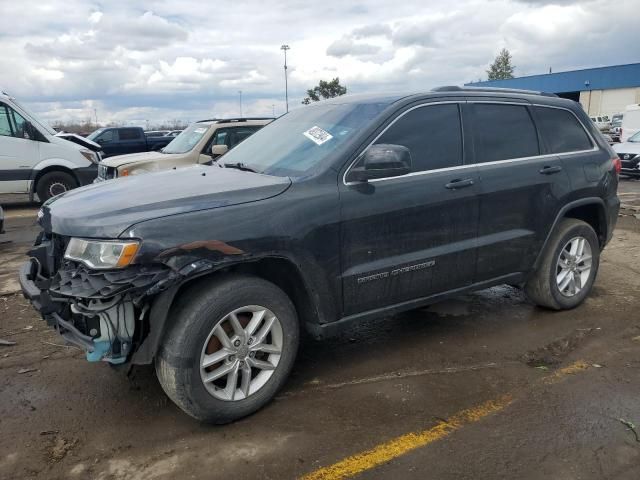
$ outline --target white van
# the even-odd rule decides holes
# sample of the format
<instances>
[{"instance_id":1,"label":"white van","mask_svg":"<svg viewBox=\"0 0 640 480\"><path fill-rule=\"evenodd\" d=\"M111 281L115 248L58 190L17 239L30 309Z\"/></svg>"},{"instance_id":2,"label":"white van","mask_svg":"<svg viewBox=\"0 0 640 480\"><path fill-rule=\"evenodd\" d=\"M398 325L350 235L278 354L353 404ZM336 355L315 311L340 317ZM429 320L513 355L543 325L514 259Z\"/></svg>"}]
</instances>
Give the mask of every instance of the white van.
<instances>
[{"instance_id":1,"label":"white van","mask_svg":"<svg viewBox=\"0 0 640 480\"><path fill-rule=\"evenodd\" d=\"M626 107L622 121L620 139L621 142L626 142L631 137L640 131L640 104L634 104Z\"/></svg>"},{"instance_id":2,"label":"white van","mask_svg":"<svg viewBox=\"0 0 640 480\"><path fill-rule=\"evenodd\" d=\"M57 134L55 130L32 114L6 93L0 91L0 194L9 193L29 194L32 201L36 193L40 201L44 201L51 197L82 185L90 184L97 175L97 165L100 160L100 145L74 134Z\"/></svg>"}]
</instances>

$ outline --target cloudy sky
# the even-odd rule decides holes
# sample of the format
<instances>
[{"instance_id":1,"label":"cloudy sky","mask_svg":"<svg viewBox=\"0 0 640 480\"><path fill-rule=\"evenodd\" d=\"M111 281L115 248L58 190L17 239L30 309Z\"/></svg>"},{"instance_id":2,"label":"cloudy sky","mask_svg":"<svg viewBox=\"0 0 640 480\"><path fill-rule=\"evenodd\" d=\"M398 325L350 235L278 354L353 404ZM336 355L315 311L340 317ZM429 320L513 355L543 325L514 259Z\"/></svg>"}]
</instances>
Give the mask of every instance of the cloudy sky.
<instances>
[{"instance_id":1,"label":"cloudy sky","mask_svg":"<svg viewBox=\"0 0 640 480\"><path fill-rule=\"evenodd\" d=\"M175 119L190 121L205 117L239 114L239 91L242 91L244 114L265 115L284 112L283 43L288 45L290 107L298 106L306 90L321 80L338 76L350 93L399 90L425 90L442 84L459 84L486 77L485 69L503 46L512 51L517 76L579 68L640 61L637 0L538 0L430 0L306 1L301 0L163 1L0 0L0 16L4 21L0 33L0 86L50 121L83 120L97 112L99 122L115 121L141 125Z\"/></svg>"}]
</instances>

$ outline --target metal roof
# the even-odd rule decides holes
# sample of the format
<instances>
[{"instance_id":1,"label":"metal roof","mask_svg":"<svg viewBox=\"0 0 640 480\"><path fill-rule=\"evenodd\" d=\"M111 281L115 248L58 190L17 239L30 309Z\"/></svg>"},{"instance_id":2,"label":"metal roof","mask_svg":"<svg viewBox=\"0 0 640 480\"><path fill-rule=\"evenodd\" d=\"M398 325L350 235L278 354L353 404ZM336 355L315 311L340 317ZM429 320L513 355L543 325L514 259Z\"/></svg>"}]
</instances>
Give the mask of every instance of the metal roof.
<instances>
[{"instance_id":1,"label":"metal roof","mask_svg":"<svg viewBox=\"0 0 640 480\"><path fill-rule=\"evenodd\" d=\"M562 72L521 77L510 79L467 83L466 86L494 87L524 89L555 93L562 93L591 90L627 88L640 87L640 63L610 66Z\"/></svg>"}]
</instances>

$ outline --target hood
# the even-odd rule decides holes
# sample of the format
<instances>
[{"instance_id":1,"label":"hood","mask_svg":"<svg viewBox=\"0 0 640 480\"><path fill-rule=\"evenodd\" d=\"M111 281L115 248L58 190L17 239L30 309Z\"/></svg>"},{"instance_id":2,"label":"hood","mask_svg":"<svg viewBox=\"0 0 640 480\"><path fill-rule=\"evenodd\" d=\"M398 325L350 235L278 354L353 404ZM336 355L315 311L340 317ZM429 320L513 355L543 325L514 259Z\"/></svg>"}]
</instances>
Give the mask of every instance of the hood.
<instances>
[{"instance_id":1,"label":"hood","mask_svg":"<svg viewBox=\"0 0 640 480\"><path fill-rule=\"evenodd\" d=\"M101 163L109 167L115 167L117 168L124 165L144 161L155 161L164 160L176 155L174 154L165 154L155 151L145 152L128 154L115 156L105 159Z\"/></svg>"},{"instance_id":2,"label":"hood","mask_svg":"<svg viewBox=\"0 0 640 480\"><path fill-rule=\"evenodd\" d=\"M264 175L234 169L203 166L195 166L180 169L123 178L91 185L66 192L45 203L43 207L40 222L44 229L61 235L100 238L116 238L127 228L137 223L161 217L258 201L275 196L285 191L292 184L289 178Z\"/></svg>"},{"instance_id":3,"label":"hood","mask_svg":"<svg viewBox=\"0 0 640 480\"><path fill-rule=\"evenodd\" d=\"M60 132L54 136L64 139L80 146L86 148L95 152L99 152L102 148L100 144L79 135L71 133Z\"/></svg>"},{"instance_id":4,"label":"hood","mask_svg":"<svg viewBox=\"0 0 640 480\"><path fill-rule=\"evenodd\" d=\"M621 153L640 154L640 142L625 142L621 143L613 144L613 148L616 153Z\"/></svg>"}]
</instances>

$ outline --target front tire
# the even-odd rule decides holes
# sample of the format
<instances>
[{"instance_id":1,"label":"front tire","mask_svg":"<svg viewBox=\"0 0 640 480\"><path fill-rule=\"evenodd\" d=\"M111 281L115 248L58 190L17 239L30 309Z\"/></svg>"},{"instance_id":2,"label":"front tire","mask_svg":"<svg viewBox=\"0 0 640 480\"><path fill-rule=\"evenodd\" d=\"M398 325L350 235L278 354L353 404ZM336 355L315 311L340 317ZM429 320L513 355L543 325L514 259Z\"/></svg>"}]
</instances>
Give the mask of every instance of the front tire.
<instances>
[{"instance_id":1,"label":"front tire","mask_svg":"<svg viewBox=\"0 0 640 480\"><path fill-rule=\"evenodd\" d=\"M77 188L78 184L75 178L69 173L58 171L53 171L45 174L38 180L35 189L40 202L44 202L52 197L70 190Z\"/></svg>"},{"instance_id":2,"label":"front tire","mask_svg":"<svg viewBox=\"0 0 640 480\"><path fill-rule=\"evenodd\" d=\"M561 221L550 238L543 254L542 260L535 272L525 285L525 292L531 301L540 306L556 310L561 310L574 308L584 301L591 289L596 277L599 265L600 246L598 238L592 227L584 221L569 218Z\"/></svg>"},{"instance_id":3,"label":"front tire","mask_svg":"<svg viewBox=\"0 0 640 480\"><path fill-rule=\"evenodd\" d=\"M186 413L199 420L216 424L228 423L257 411L270 401L284 384L294 363L299 343L299 327L295 308L285 293L273 284L257 277L235 275L193 287L182 294L169 318L171 323L156 360L157 376L167 395Z\"/></svg>"}]
</instances>

